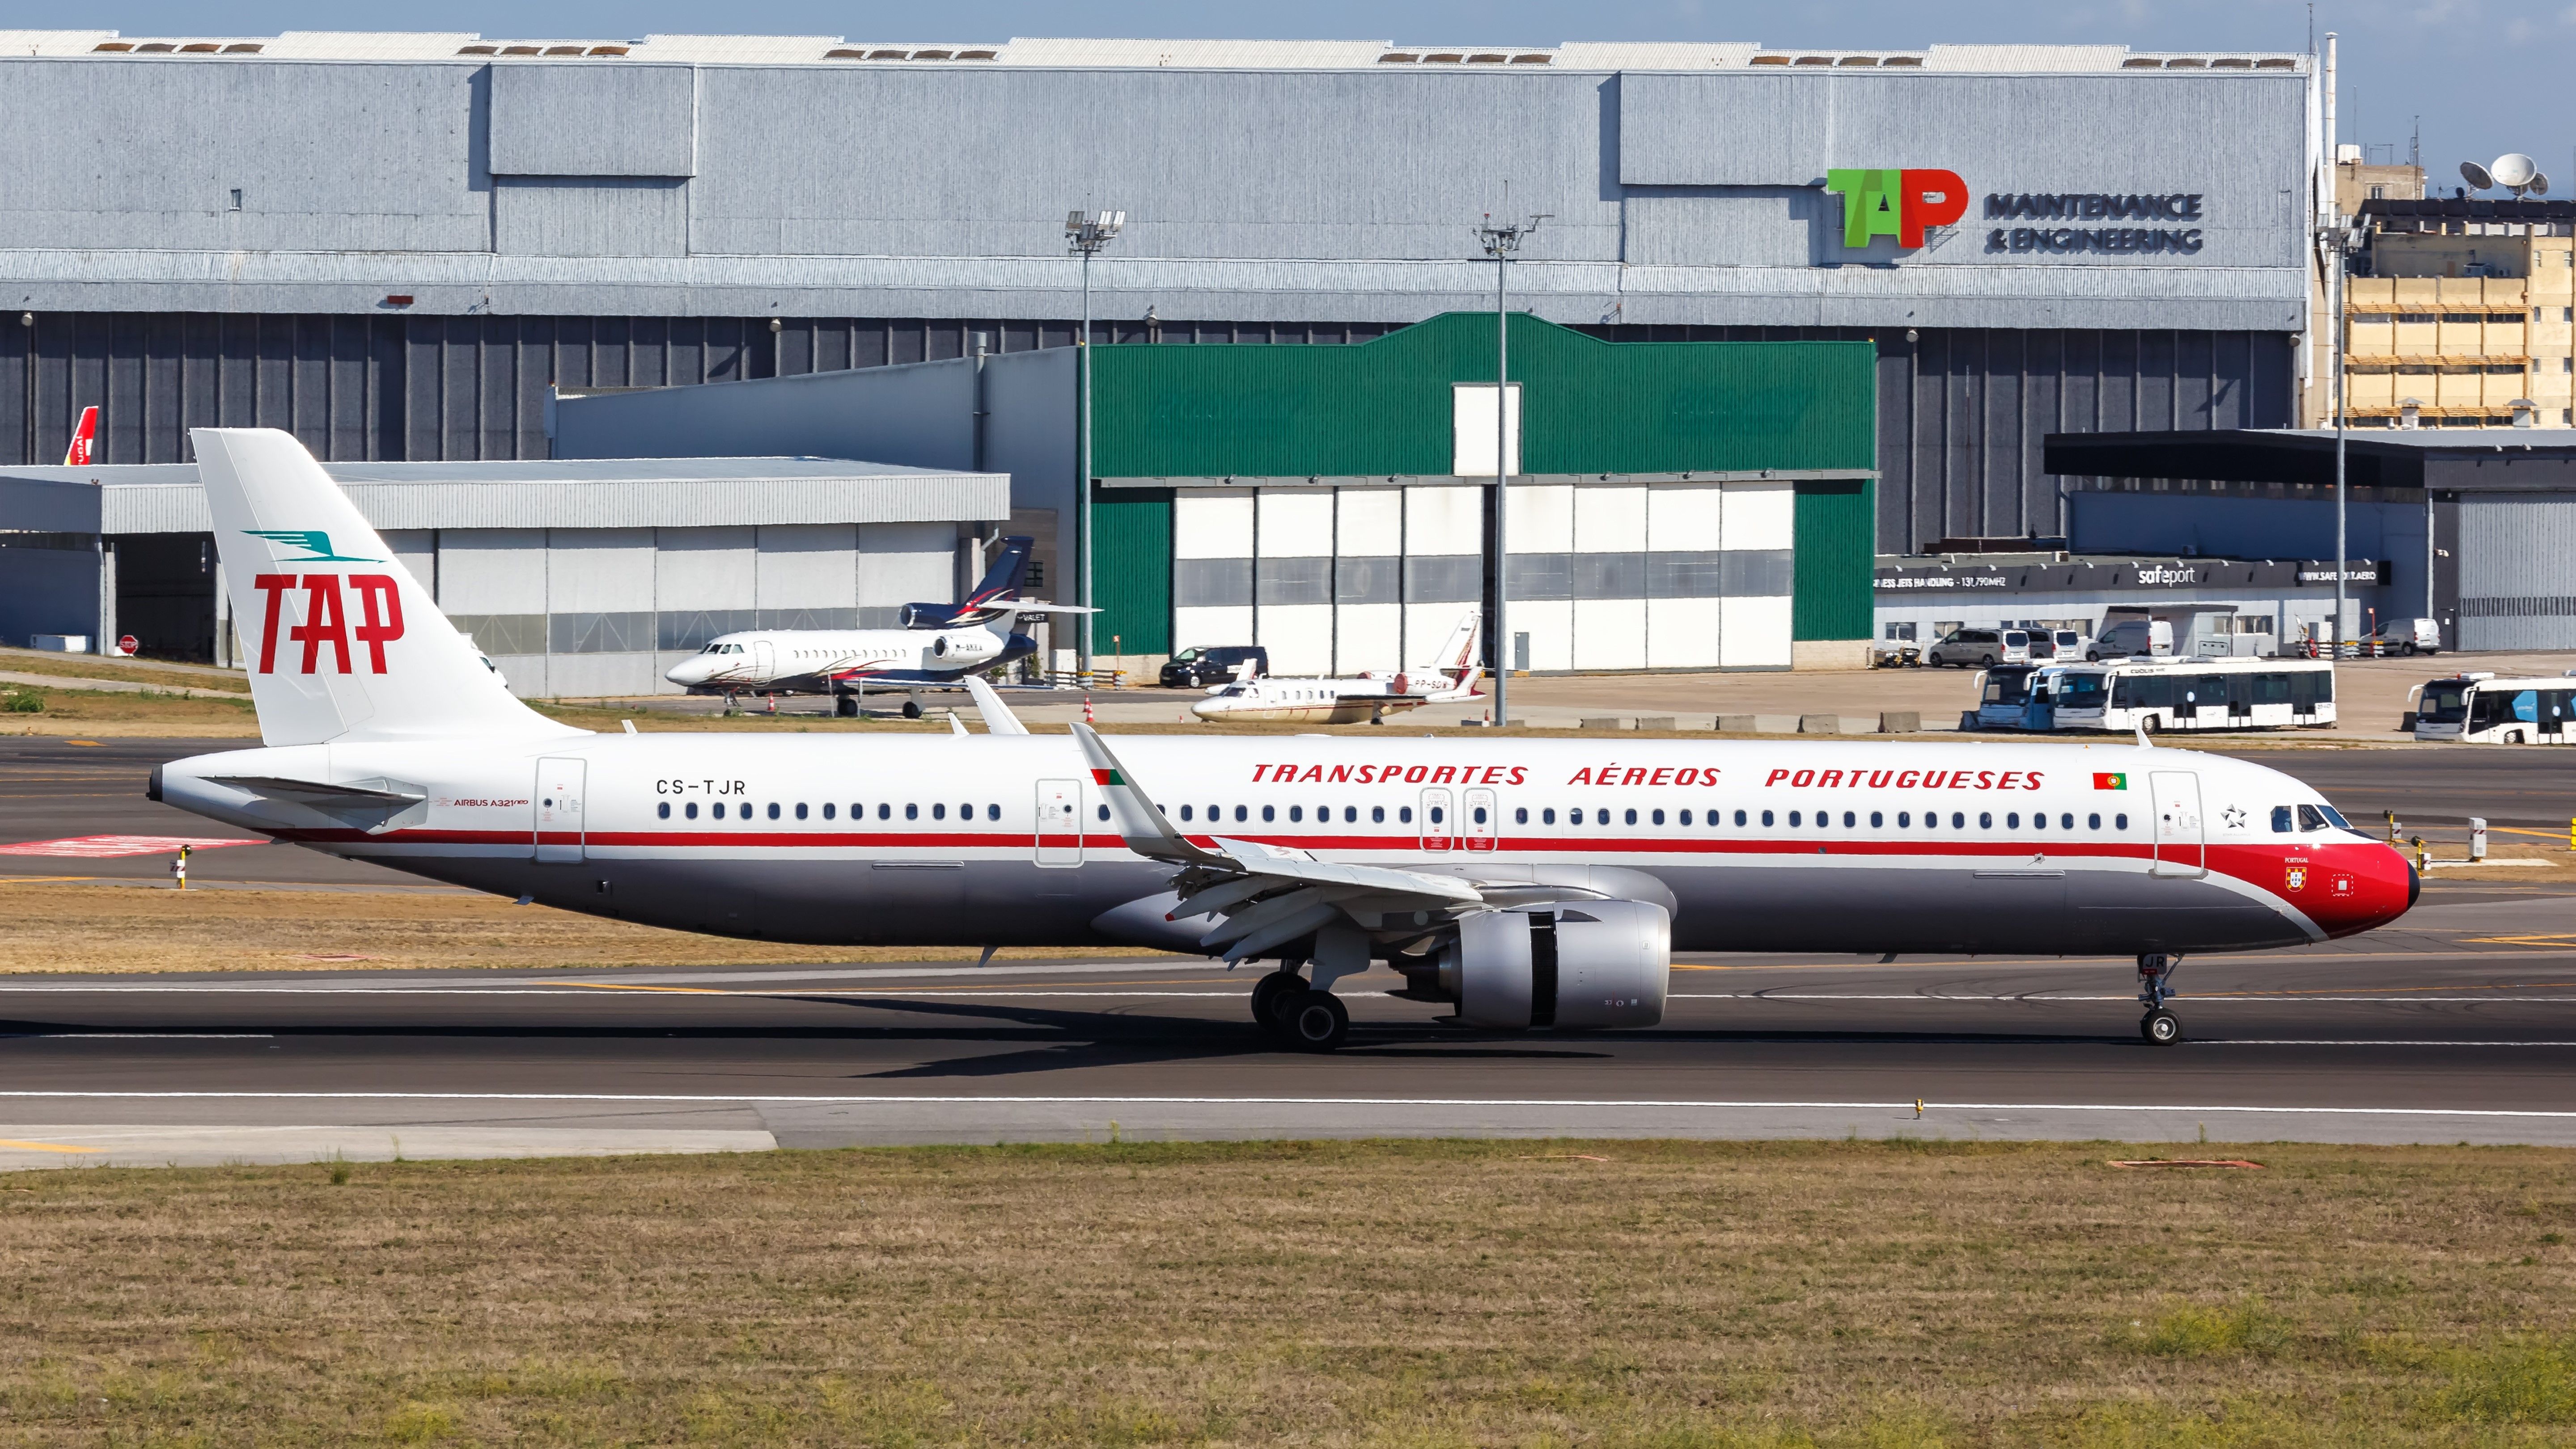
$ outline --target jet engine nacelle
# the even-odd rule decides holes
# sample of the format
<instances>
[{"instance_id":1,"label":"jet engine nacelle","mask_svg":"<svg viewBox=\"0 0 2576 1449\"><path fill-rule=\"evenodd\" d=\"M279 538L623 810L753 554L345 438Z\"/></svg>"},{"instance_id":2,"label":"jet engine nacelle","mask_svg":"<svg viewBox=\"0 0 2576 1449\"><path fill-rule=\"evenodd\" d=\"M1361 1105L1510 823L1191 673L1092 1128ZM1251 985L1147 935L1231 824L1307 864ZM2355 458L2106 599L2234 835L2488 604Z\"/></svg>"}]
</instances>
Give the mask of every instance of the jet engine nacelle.
<instances>
[{"instance_id":1,"label":"jet engine nacelle","mask_svg":"<svg viewBox=\"0 0 2576 1449\"><path fill-rule=\"evenodd\" d=\"M1631 900L1603 900L1473 915L1461 919L1457 936L1439 955L1438 982L1458 1005L1458 1018L1469 1025L1501 1029L1573 1029L1653 1026L1664 1014L1670 971L1670 914L1659 905Z\"/></svg>"},{"instance_id":2,"label":"jet engine nacelle","mask_svg":"<svg viewBox=\"0 0 2576 1449\"><path fill-rule=\"evenodd\" d=\"M898 624L905 629L937 629L947 627L953 616L959 612L958 605L920 602L902 604L898 612Z\"/></svg>"}]
</instances>

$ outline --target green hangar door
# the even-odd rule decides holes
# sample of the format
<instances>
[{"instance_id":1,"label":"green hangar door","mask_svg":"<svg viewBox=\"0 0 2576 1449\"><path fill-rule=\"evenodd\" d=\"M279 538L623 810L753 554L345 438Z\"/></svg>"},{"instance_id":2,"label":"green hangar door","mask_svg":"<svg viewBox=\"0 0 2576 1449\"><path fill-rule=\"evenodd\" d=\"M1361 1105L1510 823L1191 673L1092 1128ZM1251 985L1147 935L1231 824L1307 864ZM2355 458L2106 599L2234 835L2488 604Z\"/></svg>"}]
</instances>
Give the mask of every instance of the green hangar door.
<instances>
[{"instance_id":1,"label":"green hangar door","mask_svg":"<svg viewBox=\"0 0 2576 1449\"><path fill-rule=\"evenodd\" d=\"M1493 314L1449 314L1356 347L1104 348L1094 359L1101 652L1135 655L1259 643L1277 672L1401 671L1431 663L1465 618L1489 619L1498 585L1508 590L1507 639L1487 642L1486 663L1527 670L1780 669L1825 661L1819 643L1861 659L1870 625L1874 354L1868 343L1611 343L1515 314L1501 442L1510 474L1508 564L1495 569L1496 362Z\"/></svg>"}]
</instances>

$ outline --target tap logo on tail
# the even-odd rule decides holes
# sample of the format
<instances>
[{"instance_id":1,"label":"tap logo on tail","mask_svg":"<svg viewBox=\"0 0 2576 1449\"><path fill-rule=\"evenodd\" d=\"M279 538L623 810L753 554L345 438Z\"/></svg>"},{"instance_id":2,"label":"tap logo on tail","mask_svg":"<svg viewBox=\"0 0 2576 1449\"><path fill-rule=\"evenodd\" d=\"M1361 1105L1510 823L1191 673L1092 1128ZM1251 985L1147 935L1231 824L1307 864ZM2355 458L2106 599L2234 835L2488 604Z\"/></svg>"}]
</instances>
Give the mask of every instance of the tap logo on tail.
<instances>
[{"instance_id":1,"label":"tap logo on tail","mask_svg":"<svg viewBox=\"0 0 2576 1449\"><path fill-rule=\"evenodd\" d=\"M306 551L303 557L279 560L282 564L325 561L380 562L384 560L366 557L340 555L333 552L329 534L320 530L244 530L248 535Z\"/></svg>"}]
</instances>

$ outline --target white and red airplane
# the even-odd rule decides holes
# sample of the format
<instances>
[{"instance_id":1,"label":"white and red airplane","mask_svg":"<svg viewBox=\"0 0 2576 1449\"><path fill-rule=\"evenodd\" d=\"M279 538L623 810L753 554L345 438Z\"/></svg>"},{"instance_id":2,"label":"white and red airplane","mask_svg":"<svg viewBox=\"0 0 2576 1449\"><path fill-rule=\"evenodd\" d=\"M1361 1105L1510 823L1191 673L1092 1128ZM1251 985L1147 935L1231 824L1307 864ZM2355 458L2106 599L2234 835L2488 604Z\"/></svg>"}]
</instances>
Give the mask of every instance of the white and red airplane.
<instances>
[{"instance_id":1,"label":"white and red airplane","mask_svg":"<svg viewBox=\"0 0 2576 1449\"><path fill-rule=\"evenodd\" d=\"M64 459L64 466L85 466L93 463L99 410L97 404L85 406L77 422Z\"/></svg>"},{"instance_id":2,"label":"white and red airplane","mask_svg":"<svg viewBox=\"0 0 2576 1449\"><path fill-rule=\"evenodd\" d=\"M1253 662L1246 661L1233 682L1208 689L1207 697L1192 705L1192 713L1201 719L1222 722L1327 723L1383 722L1383 716L1428 704L1462 702L1479 697L1475 686L1482 672L1475 656L1481 633L1481 611L1472 611L1460 620L1435 663L1388 675L1364 673L1354 677L1255 676Z\"/></svg>"},{"instance_id":3,"label":"white and red airplane","mask_svg":"<svg viewBox=\"0 0 2576 1449\"><path fill-rule=\"evenodd\" d=\"M2169 974L2184 952L2299 946L2373 929L2408 910L2419 884L2400 853L2353 830L2306 784L2250 762L2162 748L2069 744L1277 737L1032 737L974 680L987 737L587 733L543 718L513 698L296 441L276 430L198 430L195 448L237 613L257 647L250 678L266 747L188 757L153 772L153 798L310 848L568 909L693 931L807 943L1060 946L1124 944L1278 963L1254 991L1256 1015L1299 1047L1329 1050L1348 1030L1334 985L1383 961L1409 982L1402 998L1445 1003L1463 1025L1518 1030L1648 1026L1661 1019L1672 950L1849 953L2031 953L2136 957L2149 1041L2177 1040Z\"/></svg>"}]
</instances>

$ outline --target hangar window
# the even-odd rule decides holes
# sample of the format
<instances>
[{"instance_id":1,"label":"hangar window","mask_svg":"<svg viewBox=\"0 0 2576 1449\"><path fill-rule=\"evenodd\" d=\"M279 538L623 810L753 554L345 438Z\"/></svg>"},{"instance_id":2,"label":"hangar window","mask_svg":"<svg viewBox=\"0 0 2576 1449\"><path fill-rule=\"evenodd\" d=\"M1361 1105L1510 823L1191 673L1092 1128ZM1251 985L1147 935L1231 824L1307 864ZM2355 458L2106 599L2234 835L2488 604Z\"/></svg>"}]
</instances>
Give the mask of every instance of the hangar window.
<instances>
[{"instance_id":1,"label":"hangar window","mask_svg":"<svg viewBox=\"0 0 2576 1449\"><path fill-rule=\"evenodd\" d=\"M668 819L671 815L670 803L665 801L659 803L657 807L657 818Z\"/></svg>"},{"instance_id":2,"label":"hangar window","mask_svg":"<svg viewBox=\"0 0 2576 1449\"><path fill-rule=\"evenodd\" d=\"M685 817L689 819L697 819L699 812L699 807L696 803L692 802L685 805L684 810Z\"/></svg>"},{"instance_id":3,"label":"hangar window","mask_svg":"<svg viewBox=\"0 0 2576 1449\"><path fill-rule=\"evenodd\" d=\"M1414 63L1419 59L1415 53L1395 52L1390 52L1380 55L1378 63L1384 64L1407 64Z\"/></svg>"}]
</instances>

